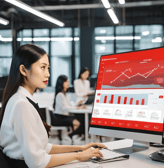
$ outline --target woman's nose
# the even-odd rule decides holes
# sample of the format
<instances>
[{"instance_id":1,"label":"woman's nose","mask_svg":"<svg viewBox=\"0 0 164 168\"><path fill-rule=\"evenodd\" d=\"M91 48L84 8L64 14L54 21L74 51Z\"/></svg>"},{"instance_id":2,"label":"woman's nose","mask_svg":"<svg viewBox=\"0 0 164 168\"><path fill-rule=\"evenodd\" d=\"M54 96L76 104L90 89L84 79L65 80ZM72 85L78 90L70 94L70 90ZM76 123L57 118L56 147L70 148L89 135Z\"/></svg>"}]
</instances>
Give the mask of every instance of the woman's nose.
<instances>
[{"instance_id":1,"label":"woman's nose","mask_svg":"<svg viewBox=\"0 0 164 168\"><path fill-rule=\"evenodd\" d=\"M50 77L50 73L48 69L47 73L47 77Z\"/></svg>"}]
</instances>

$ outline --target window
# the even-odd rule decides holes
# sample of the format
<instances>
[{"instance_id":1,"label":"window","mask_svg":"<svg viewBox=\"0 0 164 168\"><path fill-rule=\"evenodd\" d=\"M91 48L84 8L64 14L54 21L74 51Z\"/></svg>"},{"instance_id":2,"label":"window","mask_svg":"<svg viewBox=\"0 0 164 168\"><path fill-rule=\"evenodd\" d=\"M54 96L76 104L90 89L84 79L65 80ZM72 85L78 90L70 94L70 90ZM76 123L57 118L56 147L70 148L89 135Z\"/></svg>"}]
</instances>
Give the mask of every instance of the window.
<instances>
[{"instance_id":1,"label":"window","mask_svg":"<svg viewBox=\"0 0 164 168\"><path fill-rule=\"evenodd\" d=\"M116 42L116 53L120 53L132 51L133 49L133 26L117 26L116 29L116 38L115 36Z\"/></svg>"},{"instance_id":2,"label":"window","mask_svg":"<svg viewBox=\"0 0 164 168\"><path fill-rule=\"evenodd\" d=\"M163 46L162 40L163 38L163 26L161 25L142 25L138 26L135 26L135 34L136 36L140 36L141 39L139 40L135 40L135 50L140 50L145 49L154 48L158 47Z\"/></svg>"},{"instance_id":3,"label":"window","mask_svg":"<svg viewBox=\"0 0 164 168\"><path fill-rule=\"evenodd\" d=\"M51 68L51 86L55 86L56 85L56 81L59 75L65 75L69 78L70 82L72 80L71 69L71 64L72 46L72 39L73 41L72 34L72 29L70 28L56 28L51 30Z\"/></svg>"},{"instance_id":4,"label":"window","mask_svg":"<svg viewBox=\"0 0 164 168\"><path fill-rule=\"evenodd\" d=\"M74 34L75 38L74 37L75 45L75 79L77 79L79 75L80 71L80 29L79 28L75 28L74 30Z\"/></svg>"},{"instance_id":5,"label":"window","mask_svg":"<svg viewBox=\"0 0 164 168\"><path fill-rule=\"evenodd\" d=\"M95 37L95 45L94 52L95 50L94 55L94 65L93 70L94 68L93 72L97 73L98 72L100 57L101 55L112 54L114 53L114 27L97 27L97 29L96 27L94 31Z\"/></svg>"},{"instance_id":6,"label":"window","mask_svg":"<svg viewBox=\"0 0 164 168\"><path fill-rule=\"evenodd\" d=\"M12 45L11 30L0 30L0 52L1 50L0 55L0 77L5 76L7 76L9 73L11 62L13 51L12 50Z\"/></svg>"},{"instance_id":7,"label":"window","mask_svg":"<svg viewBox=\"0 0 164 168\"><path fill-rule=\"evenodd\" d=\"M95 28L94 33L95 37L94 56L93 54L94 58L93 57L94 63L93 72L96 73L98 72L99 62L100 58L98 58L102 55L113 54L114 52L116 53L120 53L127 52L135 50L141 50L146 49L159 47L163 46L163 25L137 25L135 26L130 25L126 26L106 27L99 27Z\"/></svg>"},{"instance_id":8,"label":"window","mask_svg":"<svg viewBox=\"0 0 164 168\"><path fill-rule=\"evenodd\" d=\"M41 47L45 50L48 55L49 53L49 43L50 39L49 34L49 29L34 29L33 32L33 37L34 35L33 42L33 43Z\"/></svg>"},{"instance_id":9,"label":"window","mask_svg":"<svg viewBox=\"0 0 164 168\"><path fill-rule=\"evenodd\" d=\"M17 37L18 46L25 45L23 44L28 44L32 42L32 30L30 29L25 29L23 30L18 32Z\"/></svg>"}]
</instances>

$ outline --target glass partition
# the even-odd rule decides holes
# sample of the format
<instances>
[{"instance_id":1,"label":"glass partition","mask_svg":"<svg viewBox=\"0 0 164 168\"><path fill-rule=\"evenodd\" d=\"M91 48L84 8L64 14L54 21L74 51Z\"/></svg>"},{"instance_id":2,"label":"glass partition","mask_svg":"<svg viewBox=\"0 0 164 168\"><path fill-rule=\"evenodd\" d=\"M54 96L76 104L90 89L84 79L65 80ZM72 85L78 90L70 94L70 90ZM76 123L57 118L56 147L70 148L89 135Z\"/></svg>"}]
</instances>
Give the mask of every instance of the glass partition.
<instances>
[{"instance_id":1,"label":"glass partition","mask_svg":"<svg viewBox=\"0 0 164 168\"><path fill-rule=\"evenodd\" d=\"M97 73L98 71L100 56L102 55L109 54L113 54L114 52L114 27L98 27L94 29L95 40L94 53L93 57L94 63L93 72Z\"/></svg>"},{"instance_id":2,"label":"glass partition","mask_svg":"<svg viewBox=\"0 0 164 168\"><path fill-rule=\"evenodd\" d=\"M0 77L5 76L7 76L9 73L9 71L11 63L12 53L13 55L12 45L11 30L0 30Z\"/></svg>"},{"instance_id":3,"label":"glass partition","mask_svg":"<svg viewBox=\"0 0 164 168\"><path fill-rule=\"evenodd\" d=\"M56 81L59 75L65 75L69 78L70 82L72 80L71 69L71 64L72 46L72 39L73 41L72 34L72 29L70 28L56 28L51 30L51 68L51 86L55 86L56 85Z\"/></svg>"},{"instance_id":4,"label":"glass partition","mask_svg":"<svg viewBox=\"0 0 164 168\"><path fill-rule=\"evenodd\" d=\"M138 25L140 26L135 26L135 34L136 36L140 36L142 38L139 40L135 40L135 50L139 50L153 48L159 47L163 46L163 41L162 43L163 35L163 26L161 25Z\"/></svg>"}]
</instances>

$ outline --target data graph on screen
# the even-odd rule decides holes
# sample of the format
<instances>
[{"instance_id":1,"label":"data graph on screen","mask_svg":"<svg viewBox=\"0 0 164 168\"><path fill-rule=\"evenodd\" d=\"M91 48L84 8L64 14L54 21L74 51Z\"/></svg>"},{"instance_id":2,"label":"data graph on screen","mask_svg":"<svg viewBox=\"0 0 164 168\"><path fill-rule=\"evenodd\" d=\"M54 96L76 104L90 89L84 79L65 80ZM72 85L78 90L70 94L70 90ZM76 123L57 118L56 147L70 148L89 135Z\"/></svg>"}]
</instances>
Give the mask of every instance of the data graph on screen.
<instances>
[{"instance_id":1,"label":"data graph on screen","mask_svg":"<svg viewBox=\"0 0 164 168\"><path fill-rule=\"evenodd\" d=\"M147 105L148 98L148 94L101 94L100 101L100 103L108 105L106 104L112 104L119 105L117 104L124 105Z\"/></svg>"},{"instance_id":2,"label":"data graph on screen","mask_svg":"<svg viewBox=\"0 0 164 168\"><path fill-rule=\"evenodd\" d=\"M102 85L102 88L116 88L121 87L121 88L125 87L138 88L154 87L154 88L159 87L164 87L164 61L159 62L143 61L135 61L137 62L125 63L119 62L113 66L106 67L104 70Z\"/></svg>"}]
</instances>

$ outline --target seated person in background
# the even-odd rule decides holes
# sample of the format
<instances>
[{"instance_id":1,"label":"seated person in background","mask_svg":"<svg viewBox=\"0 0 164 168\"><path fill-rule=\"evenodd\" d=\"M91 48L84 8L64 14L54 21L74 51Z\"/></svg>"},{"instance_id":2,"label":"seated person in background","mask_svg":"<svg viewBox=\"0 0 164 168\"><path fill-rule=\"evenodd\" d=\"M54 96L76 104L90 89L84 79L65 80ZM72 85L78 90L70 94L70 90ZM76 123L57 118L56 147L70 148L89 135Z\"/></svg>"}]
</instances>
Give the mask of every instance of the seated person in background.
<instances>
[{"instance_id":1,"label":"seated person in background","mask_svg":"<svg viewBox=\"0 0 164 168\"><path fill-rule=\"evenodd\" d=\"M19 47L16 52L12 58L12 61L9 75L7 83L4 91L2 103L2 108L0 112L0 135L1 139L0 144L0 151L2 147L1 155L3 151L5 159L9 165L9 167L18 168L48 168L60 165L65 164L74 160L86 161L88 159L94 157L102 157L102 153L97 149L90 148L97 145L101 147L105 147L106 146L98 143L90 143L83 146L53 145L48 143L48 139L50 131L50 127L41 117L40 113L39 108L33 97L33 94L36 88L45 88L50 75L49 72L49 61L45 51L41 48L35 45L31 44L26 44ZM64 153L68 152L74 152L72 153L61 155L53 155L55 154ZM83 152L76 153L74 151L81 151ZM0 161L1 165L3 163Z\"/></svg>"},{"instance_id":2,"label":"seated person in background","mask_svg":"<svg viewBox=\"0 0 164 168\"><path fill-rule=\"evenodd\" d=\"M78 79L74 80L74 88L77 99L80 100L87 98L87 95L91 94L90 89L90 81L86 80L88 79L90 74L90 70L86 67L83 67L80 72Z\"/></svg>"},{"instance_id":3,"label":"seated person in background","mask_svg":"<svg viewBox=\"0 0 164 168\"><path fill-rule=\"evenodd\" d=\"M57 80L55 90L55 95L53 107L54 109L54 114L51 113L51 122L53 126L72 126L73 130L74 131L67 136L69 137L65 137L65 140L72 142L72 136L78 134L82 133L82 129L80 125L81 125L79 121L72 115L68 113L69 109L77 109L84 108L84 106L71 106L70 102L69 101L66 96L66 93L69 87L70 82L69 81L68 77L64 75L60 75Z\"/></svg>"},{"instance_id":4,"label":"seated person in background","mask_svg":"<svg viewBox=\"0 0 164 168\"><path fill-rule=\"evenodd\" d=\"M86 79L88 79L90 75L90 71L89 68L85 67L83 67L80 72L78 79L74 80L74 88L76 96L77 101L81 101L86 99L89 94L91 94L90 89L90 81ZM82 114L75 114L76 118L79 120L82 125L81 128L83 125L83 130L85 130L84 117L84 115ZM84 134L82 134L83 139L84 138Z\"/></svg>"}]
</instances>

